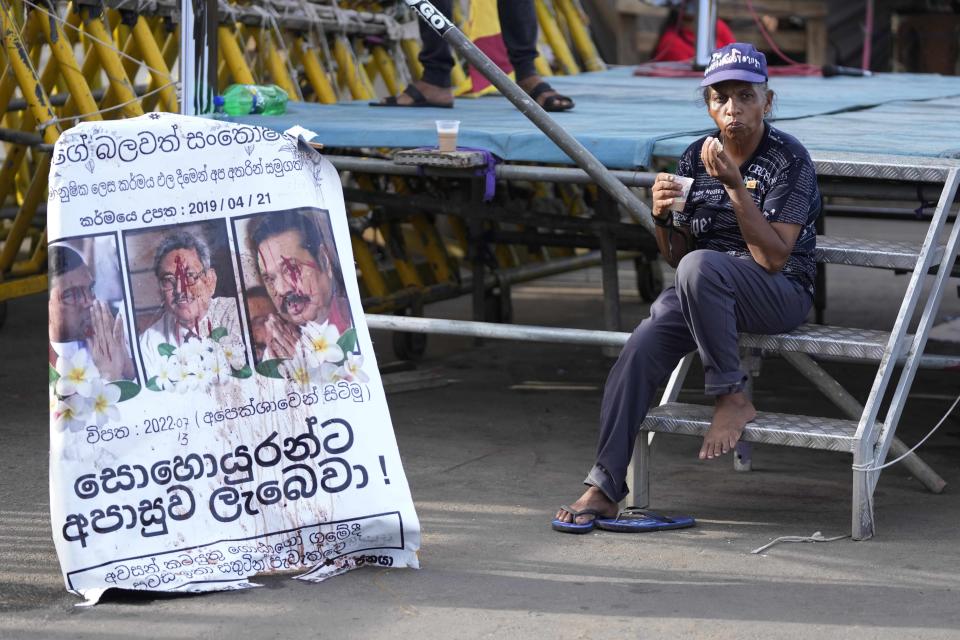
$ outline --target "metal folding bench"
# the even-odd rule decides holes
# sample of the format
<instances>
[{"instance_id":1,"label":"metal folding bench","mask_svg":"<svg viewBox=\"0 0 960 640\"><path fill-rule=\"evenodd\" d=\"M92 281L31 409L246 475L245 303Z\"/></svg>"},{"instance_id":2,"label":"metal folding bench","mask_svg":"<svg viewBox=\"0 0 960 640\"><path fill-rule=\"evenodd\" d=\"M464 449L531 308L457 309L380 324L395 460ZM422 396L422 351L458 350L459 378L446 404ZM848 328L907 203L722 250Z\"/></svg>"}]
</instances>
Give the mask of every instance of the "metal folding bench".
<instances>
[{"instance_id":1,"label":"metal folding bench","mask_svg":"<svg viewBox=\"0 0 960 640\"><path fill-rule=\"evenodd\" d=\"M922 245L818 236L817 260L824 263L910 271L911 275L894 326L889 332L819 325L804 325L792 332L776 335L742 335L745 364L756 366L756 358L764 353L778 353L832 400L849 419L761 412L747 426L741 439L740 454L753 442L851 453L853 462L852 537L857 540L869 539L874 533L873 495L887 454L906 455L907 449L894 435L918 368L958 369L960 358L924 353L928 335L943 296L960 243L960 221L946 222L960 182L960 160L823 153L813 156L818 175L877 180L943 184L939 200ZM636 445L628 481L635 503L642 506L649 504L650 441L654 432L703 436L710 425L713 407L676 402L694 354L687 355L672 374L659 406L651 410L643 424ZM815 359L878 363L878 369L866 403L861 406ZM941 491L945 483L913 453L904 460L920 480L933 492ZM883 421L878 416L886 391L895 382L896 386ZM907 333L910 322L922 301L922 312L914 334ZM932 285L924 292L925 279L932 270ZM948 240L943 244L944 231L951 227Z\"/></svg>"}]
</instances>

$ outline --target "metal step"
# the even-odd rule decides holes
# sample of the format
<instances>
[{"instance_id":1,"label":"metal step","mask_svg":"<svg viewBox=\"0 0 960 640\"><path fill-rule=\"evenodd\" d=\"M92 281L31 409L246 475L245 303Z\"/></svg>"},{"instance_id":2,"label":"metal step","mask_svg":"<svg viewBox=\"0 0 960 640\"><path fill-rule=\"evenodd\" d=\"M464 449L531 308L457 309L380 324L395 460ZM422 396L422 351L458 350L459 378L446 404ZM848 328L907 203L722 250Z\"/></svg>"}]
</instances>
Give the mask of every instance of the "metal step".
<instances>
[{"instance_id":1,"label":"metal step","mask_svg":"<svg viewBox=\"0 0 960 640\"><path fill-rule=\"evenodd\" d=\"M816 260L823 263L871 267L878 268L912 270L918 260L920 248L919 243L915 243L880 240L868 240L823 235L817 237ZM940 264L944 251L943 245L934 249L932 266Z\"/></svg>"},{"instance_id":2,"label":"metal step","mask_svg":"<svg viewBox=\"0 0 960 640\"><path fill-rule=\"evenodd\" d=\"M879 362L891 334L885 331L811 324L804 324L787 333L768 335L741 333L739 344L744 347L757 348L772 351L791 351L814 355L835 356ZM910 336L903 343L909 344Z\"/></svg>"},{"instance_id":3,"label":"metal step","mask_svg":"<svg viewBox=\"0 0 960 640\"><path fill-rule=\"evenodd\" d=\"M855 436L857 427L857 421L767 412L758 412L756 419L747 425L740 440L745 441L852 453L856 442ZM713 411L712 406L678 403L669 403L651 409L640 428L645 431L695 436L703 436L709 428Z\"/></svg>"}]
</instances>

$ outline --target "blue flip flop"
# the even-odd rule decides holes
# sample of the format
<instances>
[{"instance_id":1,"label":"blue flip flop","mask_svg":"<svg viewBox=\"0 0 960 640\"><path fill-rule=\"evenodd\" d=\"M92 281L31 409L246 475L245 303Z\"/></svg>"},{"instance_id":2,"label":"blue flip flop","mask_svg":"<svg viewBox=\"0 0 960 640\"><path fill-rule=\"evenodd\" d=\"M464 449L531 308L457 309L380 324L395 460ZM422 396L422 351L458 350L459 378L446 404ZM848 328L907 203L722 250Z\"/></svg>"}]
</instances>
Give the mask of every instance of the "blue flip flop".
<instances>
[{"instance_id":1,"label":"blue flip flop","mask_svg":"<svg viewBox=\"0 0 960 640\"><path fill-rule=\"evenodd\" d=\"M571 514L574 518L574 522L565 522L557 519L553 519L551 525L553 529L560 532L576 534L584 534L593 531L596 521L603 516L598 510L589 508L577 511L566 505L561 505L561 509ZM577 523L576 518L580 516L589 516L590 514L594 517L586 523Z\"/></svg>"},{"instance_id":2,"label":"blue flip flop","mask_svg":"<svg viewBox=\"0 0 960 640\"><path fill-rule=\"evenodd\" d=\"M593 524L600 529L609 531L629 533L638 533L691 527L695 525L695 519L688 516L679 516L669 517L647 510L636 507L628 507L622 511L614 518L597 517Z\"/></svg>"}]
</instances>

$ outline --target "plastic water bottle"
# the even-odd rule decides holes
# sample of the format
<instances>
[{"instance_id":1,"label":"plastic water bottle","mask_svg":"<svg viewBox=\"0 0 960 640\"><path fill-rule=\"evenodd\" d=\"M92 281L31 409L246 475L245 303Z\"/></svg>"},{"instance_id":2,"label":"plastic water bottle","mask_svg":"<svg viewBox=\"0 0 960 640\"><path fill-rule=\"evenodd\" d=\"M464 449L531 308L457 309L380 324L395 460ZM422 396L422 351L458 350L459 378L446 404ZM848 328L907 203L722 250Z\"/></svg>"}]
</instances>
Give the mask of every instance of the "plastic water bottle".
<instances>
[{"instance_id":1,"label":"plastic water bottle","mask_svg":"<svg viewBox=\"0 0 960 640\"><path fill-rule=\"evenodd\" d=\"M225 101L224 96L220 95L216 95L213 100L214 104L214 110L211 115L212 119L219 120L225 120L227 116L224 109L225 105Z\"/></svg>"},{"instance_id":2,"label":"plastic water bottle","mask_svg":"<svg viewBox=\"0 0 960 640\"><path fill-rule=\"evenodd\" d=\"M276 85L233 84L226 89L223 95L224 104L223 109L225 113L234 116L252 114L277 115L285 113L288 95L283 89Z\"/></svg>"}]
</instances>

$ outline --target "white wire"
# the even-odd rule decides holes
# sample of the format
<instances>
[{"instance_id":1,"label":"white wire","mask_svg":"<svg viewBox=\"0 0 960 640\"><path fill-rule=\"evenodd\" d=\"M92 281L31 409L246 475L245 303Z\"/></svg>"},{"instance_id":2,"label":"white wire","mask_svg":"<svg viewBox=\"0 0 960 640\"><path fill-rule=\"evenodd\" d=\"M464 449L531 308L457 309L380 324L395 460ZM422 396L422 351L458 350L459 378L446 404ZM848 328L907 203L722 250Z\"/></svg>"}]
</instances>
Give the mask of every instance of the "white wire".
<instances>
[{"instance_id":1,"label":"white wire","mask_svg":"<svg viewBox=\"0 0 960 640\"><path fill-rule=\"evenodd\" d=\"M286 47L284 41L277 19L278 15L273 7L269 12L262 7L256 5L252 5L252 9L261 16L261 25L262 37L269 39L276 38L276 40L270 44L276 48L286 51ZM284 65L291 78L292 83L297 93L296 97L301 101L304 99L299 85L299 76L291 61L291 57L287 51L288 55L284 57Z\"/></svg>"},{"instance_id":2,"label":"white wire","mask_svg":"<svg viewBox=\"0 0 960 640\"><path fill-rule=\"evenodd\" d=\"M342 90L336 81L336 73L335 60L330 48L325 32L320 28L321 22L319 18L318 11L312 4L303 0L305 9L310 8L307 12L315 19L311 21L309 34L313 44L319 43L323 56L323 66L324 70L331 78L331 85L338 102L342 96Z\"/></svg>"},{"instance_id":3,"label":"white wire","mask_svg":"<svg viewBox=\"0 0 960 640\"><path fill-rule=\"evenodd\" d=\"M41 130L53 124L57 124L61 122L87 118L91 116L109 112L119 109L157 93L169 87L178 85L179 81L172 81L155 89L121 103L85 114L73 115L65 117L57 117L37 125L37 129Z\"/></svg>"},{"instance_id":4,"label":"white wire","mask_svg":"<svg viewBox=\"0 0 960 640\"><path fill-rule=\"evenodd\" d=\"M899 462L911 454L917 449L936 432L949 416L960 402L960 397L959 395L937 424L933 427L929 433L925 436L912 448L897 458L880 466L868 466L874 463L873 459L870 463L860 465L856 464L852 465L853 470L858 471L878 471L893 465Z\"/></svg>"},{"instance_id":5,"label":"white wire","mask_svg":"<svg viewBox=\"0 0 960 640\"><path fill-rule=\"evenodd\" d=\"M74 115L63 117L55 117L37 125L35 130L43 130L48 127L64 122L77 120L117 110L157 93L171 86L177 86L180 81L171 81L148 92L121 103L84 114ZM56 15L49 12L28 0L23 0L24 3L53 18L58 22L76 30L81 31ZM123 56L139 62L136 58L123 53L110 44L86 34L91 39L106 45ZM35 75L39 80L39 74L27 55L27 62ZM145 67L161 75L170 75L143 63ZM4 12L8 14L8 20L11 20L6 2L3 2Z\"/></svg>"},{"instance_id":6,"label":"white wire","mask_svg":"<svg viewBox=\"0 0 960 640\"><path fill-rule=\"evenodd\" d=\"M18 35L21 42L23 42L23 35L26 29L27 23L25 19L23 24L20 28L17 35ZM10 24L16 25L16 22L12 20L8 13L8 20L12 23ZM4 1L3 4L6 8L7 2ZM13 7L10 7L11 12Z\"/></svg>"},{"instance_id":7,"label":"white wire","mask_svg":"<svg viewBox=\"0 0 960 640\"><path fill-rule=\"evenodd\" d=\"M823 536L819 530L808 536L782 536L775 539L766 544L751 551L750 554L759 554L776 545L785 542L831 542L851 537L851 534L846 534L827 538Z\"/></svg>"},{"instance_id":8,"label":"white wire","mask_svg":"<svg viewBox=\"0 0 960 640\"><path fill-rule=\"evenodd\" d=\"M24 48L25 55L22 56L26 61L32 72L38 84L39 84L41 75L34 65L28 51ZM5 1L0 0L2 3L4 13L7 15L7 21L12 25L16 25L12 15L12 7ZM26 20L18 35L22 46L23 40L23 33L26 27Z\"/></svg>"},{"instance_id":9,"label":"white wire","mask_svg":"<svg viewBox=\"0 0 960 640\"><path fill-rule=\"evenodd\" d=\"M169 72L154 68L150 66L143 61L125 53L117 48L114 43L101 40L84 31L78 27L73 26L56 14L51 13L42 7L28 0L22 0L23 3L52 18L58 23L82 34L87 38L93 41L107 46L121 56L142 65L150 71L160 75L170 76Z\"/></svg>"}]
</instances>

